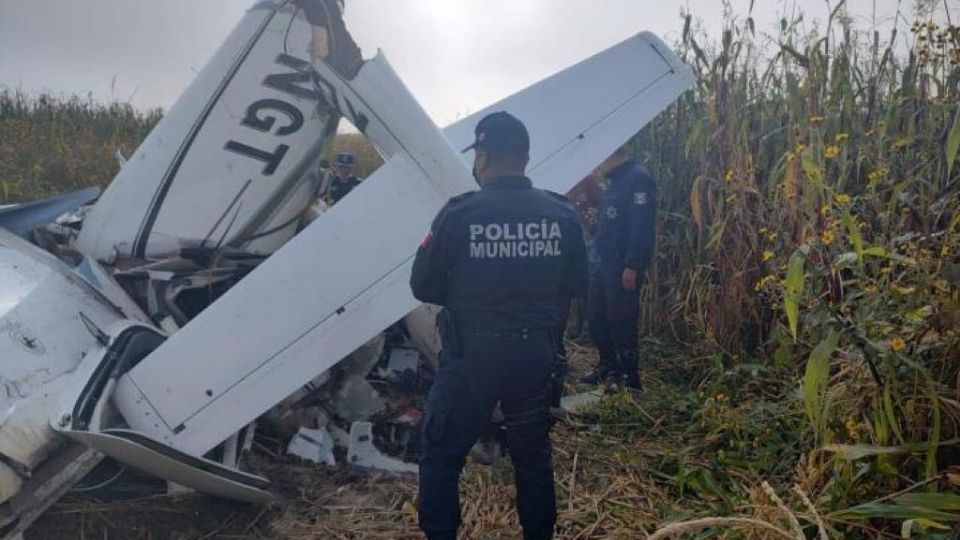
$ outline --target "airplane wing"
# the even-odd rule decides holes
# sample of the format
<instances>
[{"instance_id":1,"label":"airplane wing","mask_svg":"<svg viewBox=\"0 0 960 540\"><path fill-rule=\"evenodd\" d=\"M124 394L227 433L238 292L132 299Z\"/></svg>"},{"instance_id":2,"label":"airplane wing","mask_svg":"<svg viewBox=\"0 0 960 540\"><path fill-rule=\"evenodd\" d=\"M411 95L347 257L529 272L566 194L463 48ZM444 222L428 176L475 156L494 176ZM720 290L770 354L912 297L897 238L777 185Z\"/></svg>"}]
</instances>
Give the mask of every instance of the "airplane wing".
<instances>
[{"instance_id":1,"label":"airplane wing","mask_svg":"<svg viewBox=\"0 0 960 540\"><path fill-rule=\"evenodd\" d=\"M261 265L257 269L120 379L114 399L131 428L184 452L201 455L337 362L418 305L409 292L408 281L413 255L432 218L450 195L473 188L463 161L425 115L381 57L367 63L352 83L323 72L324 79L368 121L366 133L392 156L376 174ZM532 174L539 184L564 192L670 103L693 81L689 73L672 53L651 35L641 35L555 76L493 107L508 109L529 124L534 142ZM470 118L448 129L447 135L457 146L466 146L472 126Z\"/></svg>"},{"instance_id":2,"label":"airplane wing","mask_svg":"<svg viewBox=\"0 0 960 540\"><path fill-rule=\"evenodd\" d=\"M531 135L531 153L528 174L537 186L565 194L605 159L694 84L695 78L691 70L653 33L644 32L478 112L446 128L444 132L455 148L463 149L473 142L475 126L483 116L496 111L506 111L522 119ZM466 153L464 159L472 159L472 153Z\"/></svg>"}]
</instances>

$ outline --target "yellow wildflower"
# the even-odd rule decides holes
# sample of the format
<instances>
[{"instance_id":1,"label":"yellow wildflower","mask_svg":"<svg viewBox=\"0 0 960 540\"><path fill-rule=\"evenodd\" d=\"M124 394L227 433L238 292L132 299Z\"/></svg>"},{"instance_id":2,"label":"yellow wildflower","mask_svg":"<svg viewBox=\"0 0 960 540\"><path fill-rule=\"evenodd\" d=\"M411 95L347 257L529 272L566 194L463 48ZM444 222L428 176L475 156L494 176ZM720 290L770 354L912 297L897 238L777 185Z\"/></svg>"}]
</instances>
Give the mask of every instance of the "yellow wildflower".
<instances>
[{"instance_id":1,"label":"yellow wildflower","mask_svg":"<svg viewBox=\"0 0 960 540\"><path fill-rule=\"evenodd\" d=\"M825 151L825 157L828 159L833 159L837 157L840 153L840 147L833 145L835 146L829 146Z\"/></svg>"},{"instance_id":2,"label":"yellow wildflower","mask_svg":"<svg viewBox=\"0 0 960 540\"><path fill-rule=\"evenodd\" d=\"M818 125L822 123L826 119L822 116L812 116L808 119L811 124Z\"/></svg>"},{"instance_id":3,"label":"yellow wildflower","mask_svg":"<svg viewBox=\"0 0 960 540\"><path fill-rule=\"evenodd\" d=\"M891 340L890 345L891 349L895 352L899 352L905 348L906 344L904 340L900 337L896 337Z\"/></svg>"},{"instance_id":4,"label":"yellow wildflower","mask_svg":"<svg viewBox=\"0 0 960 540\"><path fill-rule=\"evenodd\" d=\"M835 137L835 142L838 144L843 144L843 143L848 141L849 139L849 134L845 133L840 133Z\"/></svg>"},{"instance_id":5,"label":"yellow wildflower","mask_svg":"<svg viewBox=\"0 0 960 540\"><path fill-rule=\"evenodd\" d=\"M836 196L836 199L837 203L842 204L847 204L851 202L851 198L848 194L841 193Z\"/></svg>"},{"instance_id":6,"label":"yellow wildflower","mask_svg":"<svg viewBox=\"0 0 960 540\"><path fill-rule=\"evenodd\" d=\"M731 168L730 170L728 170L725 176L726 181L729 182L733 180L734 180L735 176L734 172Z\"/></svg>"},{"instance_id":7,"label":"yellow wildflower","mask_svg":"<svg viewBox=\"0 0 960 540\"><path fill-rule=\"evenodd\" d=\"M806 150L806 146L802 144L798 144L800 145L797 145L794 151L797 154L803 154Z\"/></svg>"},{"instance_id":8,"label":"yellow wildflower","mask_svg":"<svg viewBox=\"0 0 960 540\"><path fill-rule=\"evenodd\" d=\"M760 280L755 286L755 290L758 291L762 290L773 284L777 283L777 277L772 275L767 275Z\"/></svg>"},{"instance_id":9,"label":"yellow wildflower","mask_svg":"<svg viewBox=\"0 0 960 540\"><path fill-rule=\"evenodd\" d=\"M856 441L860 439L860 434L858 428L857 430L858 425L855 421L851 420L846 424L847 430L847 434L850 439Z\"/></svg>"},{"instance_id":10,"label":"yellow wildflower","mask_svg":"<svg viewBox=\"0 0 960 540\"><path fill-rule=\"evenodd\" d=\"M773 259L775 255L772 251L768 250L767 250L763 252L762 257L764 262L767 262Z\"/></svg>"},{"instance_id":11,"label":"yellow wildflower","mask_svg":"<svg viewBox=\"0 0 960 540\"><path fill-rule=\"evenodd\" d=\"M891 147L892 150L899 150L906 147L911 143L908 139L899 139L892 144Z\"/></svg>"},{"instance_id":12,"label":"yellow wildflower","mask_svg":"<svg viewBox=\"0 0 960 540\"><path fill-rule=\"evenodd\" d=\"M766 235L769 231L769 229L765 227L763 227L759 230L759 234L764 235Z\"/></svg>"},{"instance_id":13,"label":"yellow wildflower","mask_svg":"<svg viewBox=\"0 0 960 540\"><path fill-rule=\"evenodd\" d=\"M822 206L820 210L820 214L824 217L830 216L829 215L831 211L831 210L830 206L826 204Z\"/></svg>"},{"instance_id":14,"label":"yellow wildflower","mask_svg":"<svg viewBox=\"0 0 960 540\"><path fill-rule=\"evenodd\" d=\"M835 236L833 230L825 230L820 237L822 243L828 246L832 244L835 240Z\"/></svg>"}]
</instances>

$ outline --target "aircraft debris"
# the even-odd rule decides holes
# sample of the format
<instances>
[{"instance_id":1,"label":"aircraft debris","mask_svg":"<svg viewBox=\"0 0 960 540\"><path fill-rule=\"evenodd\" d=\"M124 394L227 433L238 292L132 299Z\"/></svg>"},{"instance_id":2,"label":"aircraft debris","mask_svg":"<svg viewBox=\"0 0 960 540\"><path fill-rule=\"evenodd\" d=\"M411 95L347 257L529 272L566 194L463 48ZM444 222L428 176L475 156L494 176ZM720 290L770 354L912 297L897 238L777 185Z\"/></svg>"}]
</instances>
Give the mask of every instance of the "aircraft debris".
<instances>
[{"instance_id":1,"label":"aircraft debris","mask_svg":"<svg viewBox=\"0 0 960 540\"><path fill-rule=\"evenodd\" d=\"M400 460L386 456L375 447L373 441L373 424L369 422L356 422L351 426L350 435L350 443L347 460L353 466L365 469L373 469L390 473L403 474L417 474L418 468L417 464L406 463Z\"/></svg>"},{"instance_id":2,"label":"aircraft debris","mask_svg":"<svg viewBox=\"0 0 960 540\"><path fill-rule=\"evenodd\" d=\"M336 459L334 454L335 440L326 428L316 430L302 427L290 441L287 448L287 453L315 463L331 466L336 466Z\"/></svg>"},{"instance_id":3,"label":"aircraft debris","mask_svg":"<svg viewBox=\"0 0 960 540\"><path fill-rule=\"evenodd\" d=\"M417 465L401 460L416 455L425 399L440 356L434 306L419 306L407 286L412 256L432 216L450 198L477 187L459 149L473 140L476 120L492 110L509 110L523 118L533 137L530 176L537 186L563 193L685 91L694 81L689 69L654 35L643 33L440 131L381 54L364 62L345 28L337 0L258 1L91 208L77 210L90 192L0 211L0 220L34 243L0 228L0 338L0 403L0 536L16 536L106 455L149 473L213 495L253 502L269 501L268 481L235 468L257 418L280 427L295 452L311 437L318 461L330 462L329 443L343 448L352 466L415 474ZM316 200L316 169L342 118L348 120L378 149L385 163L329 213Z\"/></svg>"},{"instance_id":4,"label":"aircraft debris","mask_svg":"<svg viewBox=\"0 0 960 540\"><path fill-rule=\"evenodd\" d=\"M361 420L365 420L383 411L386 407L386 403L380 395L366 379L352 375L342 380L334 395L331 403L337 415L344 420L351 423Z\"/></svg>"},{"instance_id":5,"label":"aircraft debris","mask_svg":"<svg viewBox=\"0 0 960 540\"><path fill-rule=\"evenodd\" d=\"M597 403L603 398L603 390L595 390L574 395L564 396L561 400L561 409L569 413L576 414L584 408Z\"/></svg>"}]
</instances>

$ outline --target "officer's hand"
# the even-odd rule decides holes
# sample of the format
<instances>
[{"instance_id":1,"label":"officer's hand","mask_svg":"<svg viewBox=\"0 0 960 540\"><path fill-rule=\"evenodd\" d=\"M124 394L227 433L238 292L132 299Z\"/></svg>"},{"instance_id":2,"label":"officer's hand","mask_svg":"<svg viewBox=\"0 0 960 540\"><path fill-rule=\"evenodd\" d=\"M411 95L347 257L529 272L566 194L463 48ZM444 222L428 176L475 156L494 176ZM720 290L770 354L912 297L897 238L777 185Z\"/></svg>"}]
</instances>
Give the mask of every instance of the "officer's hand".
<instances>
[{"instance_id":1,"label":"officer's hand","mask_svg":"<svg viewBox=\"0 0 960 540\"><path fill-rule=\"evenodd\" d=\"M625 290L633 292L637 290L637 282L638 274L636 270L631 268L625 268L622 275L622 285Z\"/></svg>"}]
</instances>

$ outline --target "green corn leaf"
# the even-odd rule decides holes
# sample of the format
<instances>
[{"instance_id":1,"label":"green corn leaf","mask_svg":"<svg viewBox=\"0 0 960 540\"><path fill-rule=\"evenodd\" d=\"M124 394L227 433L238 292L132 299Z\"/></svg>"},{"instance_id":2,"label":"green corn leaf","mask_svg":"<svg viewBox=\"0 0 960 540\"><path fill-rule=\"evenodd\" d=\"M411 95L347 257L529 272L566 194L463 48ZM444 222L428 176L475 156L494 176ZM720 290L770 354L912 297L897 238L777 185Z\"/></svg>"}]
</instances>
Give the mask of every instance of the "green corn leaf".
<instances>
[{"instance_id":1,"label":"green corn leaf","mask_svg":"<svg viewBox=\"0 0 960 540\"><path fill-rule=\"evenodd\" d=\"M889 384L884 386L883 397L883 409L889 425L898 441L902 444L905 442L897 420L893 404L892 395Z\"/></svg>"},{"instance_id":2,"label":"green corn leaf","mask_svg":"<svg viewBox=\"0 0 960 540\"><path fill-rule=\"evenodd\" d=\"M907 506L946 511L960 511L960 495L949 493L911 493L897 497L894 502Z\"/></svg>"},{"instance_id":3,"label":"green corn leaf","mask_svg":"<svg viewBox=\"0 0 960 540\"><path fill-rule=\"evenodd\" d=\"M926 469L926 475L927 479L932 479L938 474L937 459L937 451L940 444L941 428L941 415L939 395L932 379L927 379L928 392L931 400L933 416L929 445L927 450Z\"/></svg>"},{"instance_id":4,"label":"green corn leaf","mask_svg":"<svg viewBox=\"0 0 960 540\"><path fill-rule=\"evenodd\" d=\"M846 212L843 217L843 222L856 252L857 256L858 265L862 270L863 266L864 255L865 253L863 239L856 221L850 213Z\"/></svg>"},{"instance_id":5,"label":"green corn leaf","mask_svg":"<svg viewBox=\"0 0 960 540\"><path fill-rule=\"evenodd\" d=\"M960 514L950 513L936 510L913 507L896 504L868 503L832 513L830 517L839 518L847 517L870 518L903 519L925 519L952 522L960 521Z\"/></svg>"},{"instance_id":6,"label":"green corn leaf","mask_svg":"<svg viewBox=\"0 0 960 540\"><path fill-rule=\"evenodd\" d=\"M809 357L803 382L804 403L807 415L819 439L823 425L823 419L825 395L829 379L830 359L838 344L839 334L835 331L831 331L827 338L816 347Z\"/></svg>"},{"instance_id":7,"label":"green corn leaf","mask_svg":"<svg viewBox=\"0 0 960 540\"><path fill-rule=\"evenodd\" d=\"M921 531L929 529L936 529L946 531L950 530L949 526L941 524L931 520L919 518L920 519L910 519L903 522L901 529L901 537L905 539L909 539L913 537L913 530L915 525L920 527Z\"/></svg>"},{"instance_id":8,"label":"green corn leaf","mask_svg":"<svg viewBox=\"0 0 960 540\"><path fill-rule=\"evenodd\" d=\"M958 110L954 118L953 125L948 136L945 148L948 172L948 176L952 173L952 169L960 149L960 110Z\"/></svg>"},{"instance_id":9,"label":"green corn leaf","mask_svg":"<svg viewBox=\"0 0 960 540\"><path fill-rule=\"evenodd\" d=\"M822 450L836 454L844 459L851 461L873 456L886 455L914 454L927 452L931 446L936 447L949 446L960 444L960 439L954 439L937 443L927 442L896 446L858 445L825 445Z\"/></svg>"},{"instance_id":10,"label":"green corn leaf","mask_svg":"<svg viewBox=\"0 0 960 540\"><path fill-rule=\"evenodd\" d=\"M795 342L798 336L799 316L799 308L800 296L803 289L805 274L805 262L806 258L801 247L791 256L788 273L785 284L784 305L791 334Z\"/></svg>"}]
</instances>

